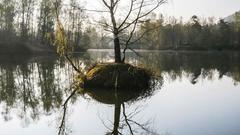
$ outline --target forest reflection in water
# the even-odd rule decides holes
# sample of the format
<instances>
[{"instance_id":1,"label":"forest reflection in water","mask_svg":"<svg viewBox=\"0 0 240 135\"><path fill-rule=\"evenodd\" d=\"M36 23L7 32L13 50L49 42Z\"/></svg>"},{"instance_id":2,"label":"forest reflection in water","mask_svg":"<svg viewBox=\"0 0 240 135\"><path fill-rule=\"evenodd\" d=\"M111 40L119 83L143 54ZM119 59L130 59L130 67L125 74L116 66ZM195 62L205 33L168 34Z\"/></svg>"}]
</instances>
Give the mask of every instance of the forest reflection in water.
<instances>
[{"instance_id":1,"label":"forest reflection in water","mask_svg":"<svg viewBox=\"0 0 240 135\"><path fill-rule=\"evenodd\" d=\"M5 122L11 121L15 115L16 116L23 121L23 125L27 127L33 122L40 120L42 116L50 116L58 112L61 114L64 102L72 92L75 87L74 84L75 73L71 66L66 61L53 56L22 57L2 56L0 59L0 101L1 115ZM187 78L193 85L204 79L211 80L220 79L226 76L232 79L233 84L236 86L240 84L240 53L226 52L141 52L139 57L132 53L128 53L128 62L136 65L145 67L153 71L161 78L164 76L173 81L180 78ZM74 104L77 100L79 96L87 100L94 100L101 103L113 105L115 115L110 124L106 125L106 120L100 118L108 133L125 133L138 132L134 128L142 129L143 132L154 134L158 132L151 128L151 122L150 120L144 123L140 123L133 118L142 108L140 109L134 105L135 103L150 97L154 94L159 91L166 80L162 79L158 79L157 84L158 87L152 88L149 90L133 92L125 91L122 93L110 92L95 90L80 92L71 97L69 104ZM90 65L100 61L103 62L112 60L112 52L91 52L79 54L74 60L80 66L87 70ZM137 109L127 109L132 111L130 112L125 112L125 104L130 108L132 106ZM62 116L58 120L60 125ZM65 129L62 133L68 132Z\"/></svg>"}]
</instances>

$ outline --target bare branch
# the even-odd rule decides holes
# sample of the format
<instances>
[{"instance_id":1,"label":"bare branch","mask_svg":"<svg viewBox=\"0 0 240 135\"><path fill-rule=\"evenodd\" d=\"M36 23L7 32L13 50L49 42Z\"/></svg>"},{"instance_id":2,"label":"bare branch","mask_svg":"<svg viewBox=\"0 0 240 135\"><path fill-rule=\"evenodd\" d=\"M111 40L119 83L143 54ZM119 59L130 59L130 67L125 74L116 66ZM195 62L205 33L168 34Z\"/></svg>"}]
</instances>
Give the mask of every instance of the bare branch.
<instances>
[{"instance_id":1,"label":"bare branch","mask_svg":"<svg viewBox=\"0 0 240 135\"><path fill-rule=\"evenodd\" d=\"M119 26L118 29L122 29L121 28L126 22L130 16L132 12L133 8L133 4L134 0L131 0L131 3L129 11L127 15L123 21Z\"/></svg>"},{"instance_id":2,"label":"bare branch","mask_svg":"<svg viewBox=\"0 0 240 135\"><path fill-rule=\"evenodd\" d=\"M111 8L109 4L108 6L108 4L105 0L102 0L102 1L106 7L108 7L110 9Z\"/></svg>"},{"instance_id":3,"label":"bare branch","mask_svg":"<svg viewBox=\"0 0 240 135\"><path fill-rule=\"evenodd\" d=\"M59 125L59 130L58 135L60 135L65 132L65 122L67 110L67 107L68 103L72 96L74 96L77 91L77 89L75 89L66 100L63 105L63 114L60 126Z\"/></svg>"},{"instance_id":4,"label":"bare branch","mask_svg":"<svg viewBox=\"0 0 240 135\"><path fill-rule=\"evenodd\" d=\"M156 133L145 127L145 126L149 124L150 123L141 124L133 120L129 119L128 120L128 121L133 123L140 127L140 128L150 134L154 134L152 135L158 134Z\"/></svg>"},{"instance_id":5,"label":"bare branch","mask_svg":"<svg viewBox=\"0 0 240 135\"><path fill-rule=\"evenodd\" d=\"M162 26L160 25L156 27L154 27L143 32L138 38L133 41L129 42L129 46L131 44L133 44L137 42L143 38L144 36L145 35L149 32Z\"/></svg>"},{"instance_id":6,"label":"bare branch","mask_svg":"<svg viewBox=\"0 0 240 135\"><path fill-rule=\"evenodd\" d=\"M142 0L139 10L137 15L136 20L134 24L133 28L127 41L125 45L125 47L123 53L124 55L122 61L123 63L125 61L125 57L126 51L128 48L129 43L132 38L134 32L136 28L140 14L142 10L142 6L144 2L144 0Z\"/></svg>"},{"instance_id":7,"label":"bare branch","mask_svg":"<svg viewBox=\"0 0 240 135\"><path fill-rule=\"evenodd\" d=\"M67 59L76 72L78 72L80 75L82 73L74 64L72 60L71 60L67 54L65 54L66 59Z\"/></svg>"},{"instance_id":8,"label":"bare branch","mask_svg":"<svg viewBox=\"0 0 240 135\"><path fill-rule=\"evenodd\" d=\"M152 8L152 9L145 13L135 18L134 20L129 23L124 27L120 29L119 28L119 32L122 32L123 31L132 25L137 21L142 18L145 17L151 13L159 7L160 5L165 3L167 1L165 0L162 0L158 1L158 2L155 7ZM139 7L140 8L142 8L143 5Z\"/></svg>"},{"instance_id":9,"label":"bare branch","mask_svg":"<svg viewBox=\"0 0 240 135\"><path fill-rule=\"evenodd\" d=\"M132 135L134 134L130 124L129 124L125 110L125 105L126 104L122 103L123 111L123 115L125 119L126 124L127 124L131 134Z\"/></svg>"}]
</instances>

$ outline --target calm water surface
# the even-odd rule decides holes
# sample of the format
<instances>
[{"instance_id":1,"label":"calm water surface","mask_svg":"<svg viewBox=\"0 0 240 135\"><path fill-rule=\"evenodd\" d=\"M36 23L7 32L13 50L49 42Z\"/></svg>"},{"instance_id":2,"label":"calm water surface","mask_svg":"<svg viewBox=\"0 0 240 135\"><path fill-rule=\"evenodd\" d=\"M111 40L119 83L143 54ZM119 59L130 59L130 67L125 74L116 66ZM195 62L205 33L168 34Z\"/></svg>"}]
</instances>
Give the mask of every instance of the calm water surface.
<instances>
[{"instance_id":1,"label":"calm water surface","mask_svg":"<svg viewBox=\"0 0 240 135\"><path fill-rule=\"evenodd\" d=\"M52 56L39 56L35 57L13 56L0 56L0 135L57 135L59 131L59 126L66 134L73 135L102 135L110 133L118 126L118 131L125 135L131 134L130 129L137 135L141 134L174 135L240 135L240 53L234 52L151 52L147 52L140 52L140 56L137 56L133 53L128 53L128 62L137 65L145 67L154 71L159 78L153 80L155 85L149 90L138 92L123 91L117 95L108 91L98 91L78 92L71 98L68 104L65 115L64 114L63 104L75 87L74 79L76 74L70 65L65 61ZM113 56L112 52L98 51L91 51L79 54L74 60L78 65L87 70L89 66L97 62L104 62L112 61ZM121 117L118 122L115 117Z\"/></svg>"}]
</instances>

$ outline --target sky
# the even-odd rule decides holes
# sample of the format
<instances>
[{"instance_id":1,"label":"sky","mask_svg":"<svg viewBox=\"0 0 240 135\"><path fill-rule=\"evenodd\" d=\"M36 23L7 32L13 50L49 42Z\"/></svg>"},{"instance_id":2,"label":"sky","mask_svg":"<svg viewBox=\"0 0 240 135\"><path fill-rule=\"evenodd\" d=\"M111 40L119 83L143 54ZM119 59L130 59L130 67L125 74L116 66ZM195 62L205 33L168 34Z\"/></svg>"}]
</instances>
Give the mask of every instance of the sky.
<instances>
[{"instance_id":1,"label":"sky","mask_svg":"<svg viewBox=\"0 0 240 135\"><path fill-rule=\"evenodd\" d=\"M171 0L168 5L167 11L168 9L169 13L177 17L182 16L185 18L189 18L194 14L198 16L208 17L213 16L214 16L217 18L227 17L228 16L240 10L240 0Z\"/></svg>"},{"instance_id":2,"label":"sky","mask_svg":"<svg viewBox=\"0 0 240 135\"><path fill-rule=\"evenodd\" d=\"M240 0L168 0L168 3L161 6L159 9L162 14L166 16L174 16L177 18L183 17L183 20L189 20L193 14L201 17L213 17L213 16L217 19L226 17L240 10ZM98 9L101 4L102 0L88 0L86 3L87 7L90 8Z\"/></svg>"}]
</instances>

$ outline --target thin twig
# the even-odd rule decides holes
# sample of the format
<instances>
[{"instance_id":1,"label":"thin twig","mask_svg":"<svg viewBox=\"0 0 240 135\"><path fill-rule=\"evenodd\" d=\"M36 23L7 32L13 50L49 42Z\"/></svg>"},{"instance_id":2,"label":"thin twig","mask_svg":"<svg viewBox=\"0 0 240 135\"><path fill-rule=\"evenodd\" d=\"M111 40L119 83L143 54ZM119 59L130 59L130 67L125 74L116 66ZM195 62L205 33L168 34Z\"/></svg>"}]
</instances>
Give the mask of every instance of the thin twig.
<instances>
[{"instance_id":1,"label":"thin twig","mask_svg":"<svg viewBox=\"0 0 240 135\"><path fill-rule=\"evenodd\" d=\"M125 105L126 104L122 103L123 110L123 114L125 119L126 124L127 124L130 131L131 135L135 135L134 134L132 130L131 126L128 121L127 116L125 110Z\"/></svg>"},{"instance_id":2,"label":"thin twig","mask_svg":"<svg viewBox=\"0 0 240 135\"><path fill-rule=\"evenodd\" d=\"M60 134L63 133L65 130L64 126L65 128L65 120L67 111L67 107L68 103L72 96L74 96L77 91L77 89L75 89L66 100L63 105L63 111L64 109L63 114L63 115L60 126L59 125L59 130L58 135L62 135Z\"/></svg>"}]
</instances>

